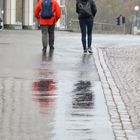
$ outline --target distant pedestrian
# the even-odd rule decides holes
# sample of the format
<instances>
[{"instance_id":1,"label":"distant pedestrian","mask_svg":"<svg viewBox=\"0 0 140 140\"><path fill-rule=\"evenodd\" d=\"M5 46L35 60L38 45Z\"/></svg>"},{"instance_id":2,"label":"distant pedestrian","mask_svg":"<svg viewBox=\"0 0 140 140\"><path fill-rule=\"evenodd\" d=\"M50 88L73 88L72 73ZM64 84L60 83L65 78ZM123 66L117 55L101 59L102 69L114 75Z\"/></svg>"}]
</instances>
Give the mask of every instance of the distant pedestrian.
<instances>
[{"instance_id":1,"label":"distant pedestrian","mask_svg":"<svg viewBox=\"0 0 140 140\"><path fill-rule=\"evenodd\" d=\"M60 18L61 12L60 7L56 0L40 0L36 6L34 12L35 17L39 20L40 28L41 28L42 36L43 53L46 53L46 51L48 44L48 40L49 42L49 46L51 51L54 50L54 35L55 25L59 18Z\"/></svg>"},{"instance_id":2,"label":"distant pedestrian","mask_svg":"<svg viewBox=\"0 0 140 140\"><path fill-rule=\"evenodd\" d=\"M2 18L0 16L0 29L2 29Z\"/></svg>"},{"instance_id":3,"label":"distant pedestrian","mask_svg":"<svg viewBox=\"0 0 140 140\"><path fill-rule=\"evenodd\" d=\"M78 14L79 21L82 37L82 39L81 37L83 47L84 53L87 53L87 51L90 53L92 53L92 47L91 49L92 39L92 32L93 28L94 18L96 14L97 10L95 2L92 0L77 0L76 5L76 11ZM88 36L86 41L86 35Z\"/></svg>"}]
</instances>

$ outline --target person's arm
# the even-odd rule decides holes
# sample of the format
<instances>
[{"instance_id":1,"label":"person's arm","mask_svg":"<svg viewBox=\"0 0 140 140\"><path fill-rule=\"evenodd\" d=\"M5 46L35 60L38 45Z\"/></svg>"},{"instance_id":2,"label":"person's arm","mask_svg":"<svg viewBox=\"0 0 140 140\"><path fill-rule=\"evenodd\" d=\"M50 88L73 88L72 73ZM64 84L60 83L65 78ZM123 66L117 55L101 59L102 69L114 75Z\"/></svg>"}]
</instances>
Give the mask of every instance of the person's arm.
<instances>
[{"instance_id":1,"label":"person's arm","mask_svg":"<svg viewBox=\"0 0 140 140\"><path fill-rule=\"evenodd\" d=\"M55 14L55 18L56 22L58 21L61 15L61 10L59 5L55 0L55 12L56 10Z\"/></svg>"},{"instance_id":2,"label":"person's arm","mask_svg":"<svg viewBox=\"0 0 140 140\"><path fill-rule=\"evenodd\" d=\"M94 18L97 12L97 8L95 2L92 0L91 3L91 8L93 16Z\"/></svg>"},{"instance_id":3,"label":"person's arm","mask_svg":"<svg viewBox=\"0 0 140 140\"><path fill-rule=\"evenodd\" d=\"M40 18L40 14L41 6L41 1L39 1L39 2L36 6L34 10L34 15L38 20Z\"/></svg>"},{"instance_id":4,"label":"person's arm","mask_svg":"<svg viewBox=\"0 0 140 140\"><path fill-rule=\"evenodd\" d=\"M76 13L79 13L78 2L78 0L76 0Z\"/></svg>"}]
</instances>

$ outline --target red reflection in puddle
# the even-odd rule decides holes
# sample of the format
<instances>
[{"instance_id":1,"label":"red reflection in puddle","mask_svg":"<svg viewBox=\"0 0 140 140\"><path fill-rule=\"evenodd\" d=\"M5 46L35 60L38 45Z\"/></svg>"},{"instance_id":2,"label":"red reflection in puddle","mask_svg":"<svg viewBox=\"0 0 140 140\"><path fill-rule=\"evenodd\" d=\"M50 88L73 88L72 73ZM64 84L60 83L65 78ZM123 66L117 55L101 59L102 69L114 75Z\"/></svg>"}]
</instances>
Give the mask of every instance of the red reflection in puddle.
<instances>
[{"instance_id":1,"label":"red reflection in puddle","mask_svg":"<svg viewBox=\"0 0 140 140\"><path fill-rule=\"evenodd\" d=\"M34 82L33 85L33 90L37 91L41 91L39 92L44 91L49 91L56 90L55 84L56 86L56 84L57 83L52 80L39 80L41 81Z\"/></svg>"},{"instance_id":2,"label":"red reflection in puddle","mask_svg":"<svg viewBox=\"0 0 140 140\"><path fill-rule=\"evenodd\" d=\"M55 100L56 94L54 94L54 93L56 89L56 82L55 82L52 80L40 80L36 82L33 82L33 90L37 92L34 94L33 95L33 101L38 102L39 102L41 110L41 114L46 114L48 113L47 110L50 105L54 104Z\"/></svg>"}]
</instances>

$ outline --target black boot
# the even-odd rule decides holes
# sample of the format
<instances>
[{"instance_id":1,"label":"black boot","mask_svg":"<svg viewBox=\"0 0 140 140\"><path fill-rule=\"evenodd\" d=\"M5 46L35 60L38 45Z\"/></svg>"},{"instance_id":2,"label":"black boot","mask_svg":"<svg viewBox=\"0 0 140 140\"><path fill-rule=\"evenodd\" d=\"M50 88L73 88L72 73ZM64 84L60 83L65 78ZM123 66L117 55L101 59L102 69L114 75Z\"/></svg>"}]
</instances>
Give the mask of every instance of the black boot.
<instances>
[{"instance_id":1,"label":"black boot","mask_svg":"<svg viewBox=\"0 0 140 140\"><path fill-rule=\"evenodd\" d=\"M45 53L46 53L46 51L47 47L43 47L42 52Z\"/></svg>"},{"instance_id":2,"label":"black boot","mask_svg":"<svg viewBox=\"0 0 140 140\"><path fill-rule=\"evenodd\" d=\"M53 51L54 50L54 46L50 46L50 51Z\"/></svg>"}]
</instances>

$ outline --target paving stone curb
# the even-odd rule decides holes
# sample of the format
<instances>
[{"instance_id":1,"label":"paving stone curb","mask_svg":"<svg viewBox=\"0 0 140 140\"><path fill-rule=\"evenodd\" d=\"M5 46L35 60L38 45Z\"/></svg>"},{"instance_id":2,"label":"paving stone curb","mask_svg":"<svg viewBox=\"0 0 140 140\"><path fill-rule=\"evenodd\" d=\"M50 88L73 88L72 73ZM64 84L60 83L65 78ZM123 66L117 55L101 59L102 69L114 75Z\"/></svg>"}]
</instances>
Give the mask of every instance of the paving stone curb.
<instances>
[{"instance_id":1,"label":"paving stone curb","mask_svg":"<svg viewBox=\"0 0 140 140\"><path fill-rule=\"evenodd\" d=\"M115 138L115 140L138 140L138 138L132 126L132 124L129 116L124 103L119 92L119 90L116 85L112 77L111 73L108 68L104 59L104 58L103 54L102 49L96 48L94 48L94 56L95 62L99 75L102 85L102 86L104 93L105 98L108 111L110 118L111 124L112 122L112 127Z\"/></svg>"}]
</instances>

